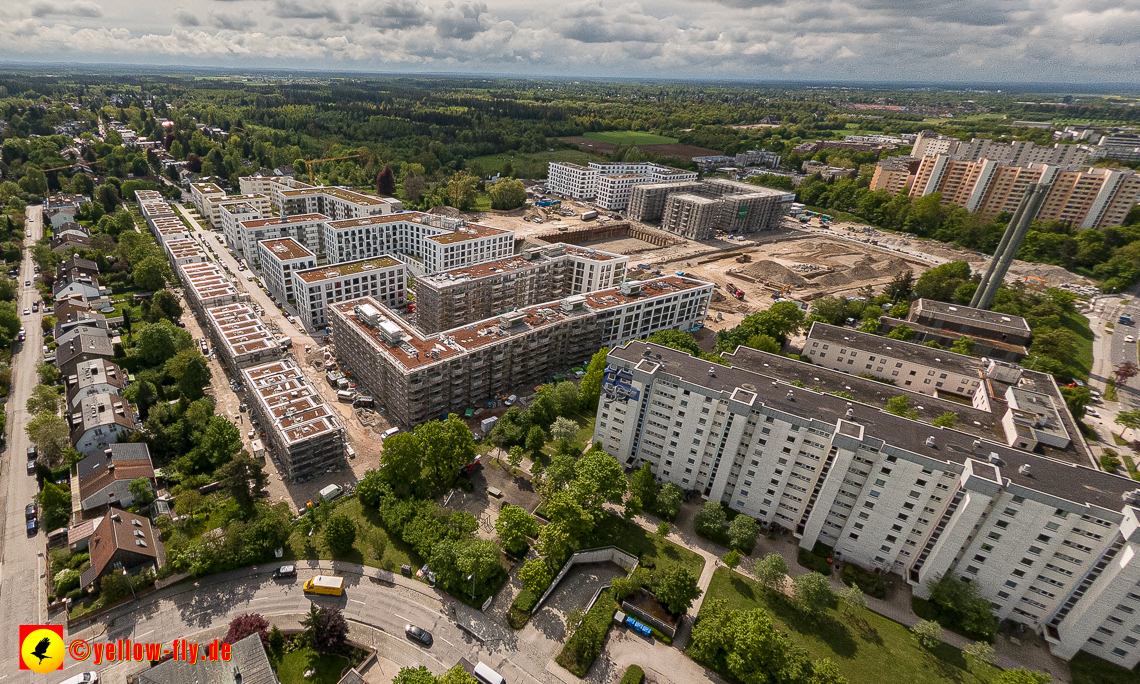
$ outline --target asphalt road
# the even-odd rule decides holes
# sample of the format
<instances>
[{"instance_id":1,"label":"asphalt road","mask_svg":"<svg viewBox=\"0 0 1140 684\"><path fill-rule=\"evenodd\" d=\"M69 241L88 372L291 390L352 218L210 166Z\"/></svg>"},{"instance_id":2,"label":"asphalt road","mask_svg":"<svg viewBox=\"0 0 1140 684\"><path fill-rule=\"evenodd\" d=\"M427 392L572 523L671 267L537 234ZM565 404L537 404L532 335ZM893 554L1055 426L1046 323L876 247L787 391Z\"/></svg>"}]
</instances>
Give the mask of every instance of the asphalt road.
<instances>
[{"instance_id":1,"label":"asphalt road","mask_svg":"<svg viewBox=\"0 0 1140 684\"><path fill-rule=\"evenodd\" d=\"M26 228L33 234L25 240L26 248L18 279L17 307L28 337L24 343L16 343L12 363L12 387L8 398L7 425L7 444L0 469L4 516L0 523L3 547L0 556L0 630L0 682L17 675L17 626L21 624L42 624L46 618L45 570L45 533L41 526L34 538L26 535L24 509L38 491L36 478L26 473L26 450L31 444L24 429L31 417L25 407L34 387L39 383L36 368L42 360L43 333L40 322L42 311L23 316L22 312L40 298L35 288L23 285L26 280L34 282L35 273L30 246L42 235L41 206L28 205ZM61 678L36 675L23 681L54 682Z\"/></svg>"},{"instance_id":2,"label":"asphalt road","mask_svg":"<svg viewBox=\"0 0 1140 684\"><path fill-rule=\"evenodd\" d=\"M1135 340L1140 334L1140 324L1128 325L1117 323L1118 315L1125 314L1131 315L1134 321L1140 321L1140 297L1127 297L1128 304L1121 305L1119 300L1113 298L1103 311L1103 320L1114 324L1113 334L1108 336L1107 373L1111 374L1114 369L1127 360L1138 364L1137 342L1127 342L1129 335ZM1118 388L1117 392L1122 410L1133 410L1140 409L1140 391L1137 387L1140 383L1140 377L1129 380L1127 385Z\"/></svg>"}]
</instances>

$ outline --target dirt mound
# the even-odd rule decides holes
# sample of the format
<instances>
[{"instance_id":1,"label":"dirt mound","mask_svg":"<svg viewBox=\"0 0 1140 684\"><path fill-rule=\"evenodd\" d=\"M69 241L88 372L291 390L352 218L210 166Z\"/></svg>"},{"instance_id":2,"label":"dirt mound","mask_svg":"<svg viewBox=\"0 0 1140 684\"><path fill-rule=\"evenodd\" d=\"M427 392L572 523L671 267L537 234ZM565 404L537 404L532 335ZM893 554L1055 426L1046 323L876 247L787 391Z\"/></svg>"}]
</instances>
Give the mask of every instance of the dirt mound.
<instances>
[{"instance_id":1,"label":"dirt mound","mask_svg":"<svg viewBox=\"0 0 1140 684\"><path fill-rule=\"evenodd\" d=\"M847 272L840 271L827 274L815 280L816 284L829 288L842 286L850 284L853 281Z\"/></svg>"},{"instance_id":2,"label":"dirt mound","mask_svg":"<svg viewBox=\"0 0 1140 684\"><path fill-rule=\"evenodd\" d=\"M759 261L739 270L746 275L759 281L774 281L782 284L797 285L804 285L807 280L779 263L769 260Z\"/></svg>"},{"instance_id":3,"label":"dirt mound","mask_svg":"<svg viewBox=\"0 0 1140 684\"><path fill-rule=\"evenodd\" d=\"M882 274L870 265L865 263L862 263L844 272L851 282L881 278Z\"/></svg>"},{"instance_id":4,"label":"dirt mound","mask_svg":"<svg viewBox=\"0 0 1140 684\"><path fill-rule=\"evenodd\" d=\"M438 206L430 209L427 213L452 217L458 217L462 216L462 212L456 208L448 206Z\"/></svg>"}]
</instances>

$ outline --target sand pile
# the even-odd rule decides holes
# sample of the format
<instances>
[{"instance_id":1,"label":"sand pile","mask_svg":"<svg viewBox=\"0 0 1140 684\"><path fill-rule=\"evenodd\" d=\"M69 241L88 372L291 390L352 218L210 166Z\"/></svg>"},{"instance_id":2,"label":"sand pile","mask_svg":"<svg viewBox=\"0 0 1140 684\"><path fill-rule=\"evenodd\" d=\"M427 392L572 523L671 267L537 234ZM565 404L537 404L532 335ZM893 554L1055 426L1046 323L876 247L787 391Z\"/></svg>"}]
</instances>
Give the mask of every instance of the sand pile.
<instances>
[{"instance_id":1,"label":"sand pile","mask_svg":"<svg viewBox=\"0 0 1140 684\"><path fill-rule=\"evenodd\" d=\"M739 270L745 275L759 281L773 281L784 284L797 285L802 285L808 282L804 278L779 263L769 260L764 260L753 263Z\"/></svg>"}]
</instances>

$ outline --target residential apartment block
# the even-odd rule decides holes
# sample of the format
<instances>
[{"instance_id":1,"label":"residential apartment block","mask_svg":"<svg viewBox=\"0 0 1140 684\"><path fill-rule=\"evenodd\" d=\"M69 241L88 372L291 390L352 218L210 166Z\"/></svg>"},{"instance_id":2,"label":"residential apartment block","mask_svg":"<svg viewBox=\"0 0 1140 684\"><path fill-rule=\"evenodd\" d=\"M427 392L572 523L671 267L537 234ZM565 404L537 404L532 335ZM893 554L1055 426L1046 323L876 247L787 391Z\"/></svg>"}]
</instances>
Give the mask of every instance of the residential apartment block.
<instances>
[{"instance_id":1,"label":"residential apartment block","mask_svg":"<svg viewBox=\"0 0 1140 684\"><path fill-rule=\"evenodd\" d=\"M734 234L757 232L777 228L794 200L795 194L746 183L721 179L713 179L694 183L641 184L631 190L629 215L636 221L660 221L661 229L697 240L709 239L719 230Z\"/></svg>"},{"instance_id":2,"label":"residential apartment block","mask_svg":"<svg viewBox=\"0 0 1140 684\"><path fill-rule=\"evenodd\" d=\"M257 247L262 276L269 292L281 302L294 301L293 272L317 267L317 256L291 237L277 239L265 240L258 243Z\"/></svg>"},{"instance_id":3,"label":"residential apartment block","mask_svg":"<svg viewBox=\"0 0 1140 684\"><path fill-rule=\"evenodd\" d=\"M261 195L254 195L228 195L207 197L203 200L208 213L202 215L214 229L224 229L223 216L223 210L228 206L240 206L237 212L247 212L246 207L252 208L258 215L264 216L270 214L270 206L268 197Z\"/></svg>"},{"instance_id":4,"label":"residential apartment block","mask_svg":"<svg viewBox=\"0 0 1140 684\"><path fill-rule=\"evenodd\" d=\"M1069 659L1081 649L1130 669L1140 658L1140 492L1130 479L1022 450L963 429L940 428L889 413L874 405L788 384L779 365L798 364L826 374L833 372L743 347L727 357L733 367L717 366L669 348L634 342L610 352L593 439L631 468L648 462L659 480L672 482L792 533L806 550L825 543L838 559L902 577L918 596L927 596L927 582L947 573L970 580L993 606L999 619L1017 621L1042 634L1055 655Z\"/></svg>"},{"instance_id":5,"label":"residential apartment block","mask_svg":"<svg viewBox=\"0 0 1140 684\"><path fill-rule=\"evenodd\" d=\"M400 200L334 187L318 187L308 186L303 188L274 190L275 194L279 201L279 209L282 215L311 214L323 214L334 220L356 219L371 216L389 215L404 210Z\"/></svg>"},{"instance_id":6,"label":"residential apartment block","mask_svg":"<svg viewBox=\"0 0 1140 684\"><path fill-rule=\"evenodd\" d=\"M973 355L1017 363L1027 356L1032 334L1027 322L1022 317L925 299L912 301L906 320L885 317L880 317L880 332L884 334L904 324L916 333L912 339L915 343L937 342L941 347L949 347L964 335L975 339Z\"/></svg>"},{"instance_id":7,"label":"residential apartment block","mask_svg":"<svg viewBox=\"0 0 1140 684\"><path fill-rule=\"evenodd\" d=\"M428 336L372 297L347 301L329 306L329 318L338 360L387 411L390 421L404 425L414 425L434 417L480 405L492 397L537 384L569 365L586 362L598 349L666 329L689 330L703 324L714 285L676 276L647 281L627 281L619 287L541 304Z\"/></svg>"},{"instance_id":8,"label":"residential apartment block","mask_svg":"<svg viewBox=\"0 0 1140 684\"><path fill-rule=\"evenodd\" d=\"M165 241L163 245L174 269L183 264L202 263L207 262L207 256L205 251L197 241L191 238L173 239Z\"/></svg>"},{"instance_id":9,"label":"residential apartment block","mask_svg":"<svg viewBox=\"0 0 1140 684\"><path fill-rule=\"evenodd\" d=\"M243 257L256 263L259 256L256 244L264 240L279 238L291 238L302 245L320 260L325 256L324 242L322 238L325 223L330 219L322 214L299 214L297 215L245 220L235 224L235 234L229 246L240 252Z\"/></svg>"},{"instance_id":10,"label":"residential apartment block","mask_svg":"<svg viewBox=\"0 0 1140 684\"><path fill-rule=\"evenodd\" d=\"M241 251L243 246L240 224L245 221L254 221L264 218L263 212L252 204L244 202L226 203L221 208L221 226L227 242L230 249Z\"/></svg>"},{"instance_id":11,"label":"residential apartment block","mask_svg":"<svg viewBox=\"0 0 1140 684\"><path fill-rule=\"evenodd\" d=\"M614 287L623 281L628 265L629 257L602 251L558 243L544 247L531 248L519 255L422 277L417 280L417 326L420 330L431 333L475 322L502 313L560 299L565 297Z\"/></svg>"},{"instance_id":12,"label":"residential apartment block","mask_svg":"<svg viewBox=\"0 0 1140 684\"><path fill-rule=\"evenodd\" d=\"M328 325L327 306L337 302L369 296L376 298L387 307L400 310L407 305L406 294L406 265L390 257L383 256L363 260L333 264L305 270L296 270L291 273L292 289L296 296L296 307L302 322L307 330L314 330Z\"/></svg>"},{"instance_id":13,"label":"residential apartment block","mask_svg":"<svg viewBox=\"0 0 1140 684\"><path fill-rule=\"evenodd\" d=\"M886 158L877 164L872 179L870 187L872 191L884 190L893 195L909 190L914 180L920 160L907 156Z\"/></svg>"},{"instance_id":14,"label":"residential apartment block","mask_svg":"<svg viewBox=\"0 0 1140 684\"><path fill-rule=\"evenodd\" d=\"M208 202L214 199L220 199L226 197L226 192L219 186L213 183L204 183L191 183L189 187L191 195L191 201L195 207L199 215L207 220L210 214Z\"/></svg>"},{"instance_id":15,"label":"residential apartment block","mask_svg":"<svg viewBox=\"0 0 1140 684\"><path fill-rule=\"evenodd\" d=\"M205 313L207 328L223 363L233 371L280 359L284 354L284 349L281 343L247 304L233 303L214 307L207 309Z\"/></svg>"},{"instance_id":16,"label":"residential apartment block","mask_svg":"<svg viewBox=\"0 0 1140 684\"><path fill-rule=\"evenodd\" d=\"M238 291L226 276L224 272L211 262L203 262L179 265L176 270L185 288L186 298L192 309L200 316L205 316L206 310L213 307L238 302Z\"/></svg>"},{"instance_id":17,"label":"residential apartment block","mask_svg":"<svg viewBox=\"0 0 1140 684\"><path fill-rule=\"evenodd\" d=\"M285 359L246 368L241 373L252 396L251 411L265 430L269 453L281 462L286 476L295 481L323 473L330 467L342 465L347 444L344 426L304 374L292 361Z\"/></svg>"},{"instance_id":18,"label":"residential apartment block","mask_svg":"<svg viewBox=\"0 0 1140 684\"><path fill-rule=\"evenodd\" d=\"M1061 167L1075 171L1089 159L1089 149L1081 145L1058 144L1051 147L1038 146L1032 142L1015 141L1007 143L977 138L967 141L940 136L930 131L924 131L918 135L912 148L911 156L917 158L948 155L960 160L971 161L987 159L1011 166L1024 166L1034 163Z\"/></svg>"},{"instance_id":19,"label":"residential apartment block","mask_svg":"<svg viewBox=\"0 0 1140 684\"><path fill-rule=\"evenodd\" d=\"M650 162L631 163L627 162L590 162L588 168L565 162L550 162L548 170L547 187L551 192L580 199L594 200L599 207L614 211L622 210L629 204L631 187L645 183L688 182L697 180L697 172L669 167Z\"/></svg>"},{"instance_id":20,"label":"residential apartment block","mask_svg":"<svg viewBox=\"0 0 1140 684\"><path fill-rule=\"evenodd\" d=\"M1100 137L1098 144L1091 150L1090 159L1108 158L1123 161L1140 161L1140 135L1130 134L1118 134L1116 135L1108 135Z\"/></svg>"},{"instance_id":21,"label":"residential apartment block","mask_svg":"<svg viewBox=\"0 0 1140 684\"><path fill-rule=\"evenodd\" d=\"M924 157L920 163L909 191L910 196L917 197L939 192L944 204L958 205L986 216L994 216L1004 212L1013 213L1030 187L1038 183L1050 184L1051 188L1037 216L1040 221L1064 221L1083 229L1121 225L1140 195L1140 175L1130 169L1094 168L1081 171L1040 164L1021 166L1008 165L991 159L973 161L957 160L945 154L934 157Z\"/></svg>"},{"instance_id":22,"label":"residential apartment block","mask_svg":"<svg viewBox=\"0 0 1140 684\"><path fill-rule=\"evenodd\" d=\"M378 257L386 254L406 256L416 275L437 272L486 262L510 256L514 250L514 235L511 231L470 223L466 220L416 212L402 212L397 214L356 219L326 221L324 225L325 252L330 264Z\"/></svg>"}]
</instances>

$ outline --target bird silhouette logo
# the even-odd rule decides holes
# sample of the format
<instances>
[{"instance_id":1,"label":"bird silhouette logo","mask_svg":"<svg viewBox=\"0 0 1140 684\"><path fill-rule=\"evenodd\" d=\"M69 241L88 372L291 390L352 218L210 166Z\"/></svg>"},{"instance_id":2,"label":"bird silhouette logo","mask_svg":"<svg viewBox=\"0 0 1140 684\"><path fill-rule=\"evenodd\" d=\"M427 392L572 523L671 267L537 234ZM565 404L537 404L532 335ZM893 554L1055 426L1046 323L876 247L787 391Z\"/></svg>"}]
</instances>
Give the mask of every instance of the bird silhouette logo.
<instances>
[{"instance_id":1,"label":"bird silhouette logo","mask_svg":"<svg viewBox=\"0 0 1140 684\"><path fill-rule=\"evenodd\" d=\"M41 664L45 659L49 659L52 657L47 653L52 643L52 639L49 637L43 637L37 644L31 655L38 658Z\"/></svg>"},{"instance_id":2,"label":"bird silhouette logo","mask_svg":"<svg viewBox=\"0 0 1140 684\"><path fill-rule=\"evenodd\" d=\"M19 670L29 670L39 673L46 673L63 669L65 650L62 625L20 625L20 661Z\"/></svg>"}]
</instances>

